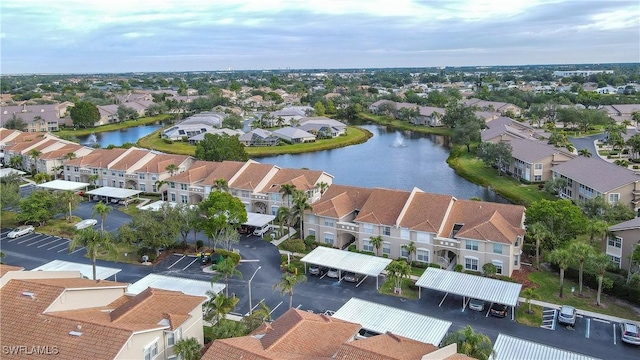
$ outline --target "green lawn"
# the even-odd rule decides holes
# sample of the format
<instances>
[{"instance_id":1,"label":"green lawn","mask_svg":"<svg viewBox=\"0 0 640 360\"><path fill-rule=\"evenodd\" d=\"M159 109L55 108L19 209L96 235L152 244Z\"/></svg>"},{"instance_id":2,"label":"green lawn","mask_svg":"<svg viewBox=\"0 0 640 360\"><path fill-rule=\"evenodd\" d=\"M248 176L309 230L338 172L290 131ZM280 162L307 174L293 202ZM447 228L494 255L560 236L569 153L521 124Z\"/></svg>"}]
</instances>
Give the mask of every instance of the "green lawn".
<instances>
[{"instance_id":1,"label":"green lawn","mask_svg":"<svg viewBox=\"0 0 640 360\"><path fill-rule=\"evenodd\" d=\"M601 295L602 306L599 307L595 305L597 292L596 290L590 290L584 287L583 292L583 296L578 296L578 284L565 278L564 291L564 298L559 298L559 275L546 271L540 271L529 274L528 278L539 286L537 292L540 296L539 300L560 305L570 305L582 310L586 310L633 320L640 321L640 316L632 309L628 306L622 305L616 302L615 299L605 294ZM575 288L575 294L571 292L572 287Z\"/></svg>"},{"instance_id":2,"label":"green lawn","mask_svg":"<svg viewBox=\"0 0 640 360\"><path fill-rule=\"evenodd\" d=\"M434 127L419 125L413 125L405 121L395 119L388 116L375 115L370 113L363 112L358 114L358 117L360 120L373 122L377 124L382 125L388 126L399 129L412 131L421 133L425 133L448 136L452 136L452 130L445 127Z\"/></svg>"},{"instance_id":3,"label":"green lawn","mask_svg":"<svg viewBox=\"0 0 640 360\"><path fill-rule=\"evenodd\" d=\"M426 270L425 268L413 267L412 265L411 270L411 275L420 277L424 272Z\"/></svg>"},{"instance_id":4,"label":"green lawn","mask_svg":"<svg viewBox=\"0 0 640 360\"><path fill-rule=\"evenodd\" d=\"M116 244L116 254L114 255L110 254L106 252L98 253L97 259L101 260L118 262L125 263L140 264L137 254L138 246L130 244Z\"/></svg>"},{"instance_id":5,"label":"green lawn","mask_svg":"<svg viewBox=\"0 0 640 360\"><path fill-rule=\"evenodd\" d=\"M391 279L387 279L380 287L379 292L384 294L416 300L418 299L418 290L415 286L414 281L410 279L403 279L402 286L402 294L394 294L394 283ZM411 289L411 287L416 289Z\"/></svg>"},{"instance_id":6,"label":"green lawn","mask_svg":"<svg viewBox=\"0 0 640 360\"><path fill-rule=\"evenodd\" d=\"M540 327L542 324L542 313L543 307L535 305L531 305L532 314L528 314L528 304L523 304L517 308L516 317L516 322L529 326L536 327Z\"/></svg>"},{"instance_id":7,"label":"green lawn","mask_svg":"<svg viewBox=\"0 0 640 360\"><path fill-rule=\"evenodd\" d=\"M170 118L170 115L157 115L159 116L147 117L143 117L136 120L130 120L118 123L103 125L98 127L77 129L61 130L54 133L58 136L83 136L88 135L93 133L113 131L144 125L152 124L160 121L164 121Z\"/></svg>"}]
</instances>

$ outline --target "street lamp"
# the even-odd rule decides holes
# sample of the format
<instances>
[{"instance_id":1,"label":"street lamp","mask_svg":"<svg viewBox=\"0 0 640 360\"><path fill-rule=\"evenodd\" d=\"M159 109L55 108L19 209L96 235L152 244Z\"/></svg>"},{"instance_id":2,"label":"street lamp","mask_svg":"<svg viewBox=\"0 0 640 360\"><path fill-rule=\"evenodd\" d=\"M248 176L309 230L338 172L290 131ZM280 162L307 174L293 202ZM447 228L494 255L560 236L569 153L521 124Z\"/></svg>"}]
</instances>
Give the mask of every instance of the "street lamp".
<instances>
[{"instance_id":1,"label":"street lamp","mask_svg":"<svg viewBox=\"0 0 640 360\"><path fill-rule=\"evenodd\" d=\"M258 267L254 272L250 279L248 280L249 298L249 315L253 314L252 313L252 303L251 286L251 282L257 273L261 268L261 266L258 266Z\"/></svg>"}]
</instances>

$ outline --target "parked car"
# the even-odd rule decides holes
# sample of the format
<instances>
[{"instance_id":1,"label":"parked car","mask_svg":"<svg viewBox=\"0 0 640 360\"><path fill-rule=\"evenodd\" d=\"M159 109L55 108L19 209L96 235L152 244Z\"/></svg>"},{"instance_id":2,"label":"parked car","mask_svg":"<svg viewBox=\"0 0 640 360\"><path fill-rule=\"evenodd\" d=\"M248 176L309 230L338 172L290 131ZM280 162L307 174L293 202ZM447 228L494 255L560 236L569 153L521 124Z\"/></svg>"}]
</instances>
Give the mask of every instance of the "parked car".
<instances>
[{"instance_id":1,"label":"parked car","mask_svg":"<svg viewBox=\"0 0 640 360\"><path fill-rule=\"evenodd\" d=\"M577 311L574 307L566 305L562 305L558 313L558 323L574 326L575 324L576 319Z\"/></svg>"},{"instance_id":2,"label":"parked car","mask_svg":"<svg viewBox=\"0 0 640 360\"><path fill-rule=\"evenodd\" d=\"M348 272L343 276L343 280L349 282L356 283L360 281L363 277L363 275L361 274L356 273L352 272Z\"/></svg>"},{"instance_id":3,"label":"parked car","mask_svg":"<svg viewBox=\"0 0 640 360\"><path fill-rule=\"evenodd\" d=\"M621 323L621 337L622 341L631 344L636 345L640 345L640 325L633 323L629 322Z\"/></svg>"},{"instance_id":4,"label":"parked car","mask_svg":"<svg viewBox=\"0 0 640 360\"><path fill-rule=\"evenodd\" d=\"M332 278L339 278L339 270L337 269L332 268L328 270L326 276Z\"/></svg>"},{"instance_id":5,"label":"parked car","mask_svg":"<svg viewBox=\"0 0 640 360\"><path fill-rule=\"evenodd\" d=\"M75 224L74 226L76 230L80 230L95 226L97 224L97 220L95 219L85 219Z\"/></svg>"},{"instance_id":6,"label":"parked car","mask_svg":"<svg viewBox=\"0 0 640 360\"><path fill-rule=\"evenodd\" d=\"M264 234L265 234L273 228L272 225L271 225L268 224L261 227L257 227L253 232L253 235L258 236L264 236Z\"/></svg>"},{"instance_id":7,"label":"parked car","mask_svg":"<svg viewBox=\"0 0 640 360\"><path fill-rule=\"evenodd\" d=\"M308 271L310 275L320 276L324 275L327 271L328 269L325 267L317 265L310 265L309 269Z\"/></svg>"},{"instance_id":8,"label":"parked car","mask_svg":"<svg viewBox=\"0 0 640 360\"><path fill-rule=\"evenodd\" d=\"M507 314L507 305L501 304L493 303L490 309L490 313L492 316L504 318Z\"/></svg>"},{"instance_id":9,"label":"parked car","mask_svg":"<svg viewBox=\"0 0 640 360\"><path fill-rule=\"evenodd\" d=\"M25 225L16 228L8 233L7 236L9 238L16 238L30 233L34 231L34 227L30 225Z\"/></svg>"},{"instance_id":10,"label":"parked car","mask_svg":"<svg viewBox=\"0 0 640 360\"><path fill-rule=\"evenodd\" d=\"M483 311L485 306L485 302L483 300L475 299L471 299L469 303L469 307L471 310L478 311Z\"/></svg>"}]
</instances>

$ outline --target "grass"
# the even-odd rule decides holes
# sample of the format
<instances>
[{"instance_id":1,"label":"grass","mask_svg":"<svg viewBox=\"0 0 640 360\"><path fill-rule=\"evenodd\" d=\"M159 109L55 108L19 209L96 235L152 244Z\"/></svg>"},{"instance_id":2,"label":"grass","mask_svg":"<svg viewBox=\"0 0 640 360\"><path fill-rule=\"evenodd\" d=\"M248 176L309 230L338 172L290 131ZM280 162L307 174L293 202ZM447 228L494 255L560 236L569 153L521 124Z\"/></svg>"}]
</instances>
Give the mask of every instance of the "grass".
<instances>
[{"instance_id":1,"label":"grass","mask_svg":"<svg viewBox=\"0 0 640 360\"><path fill-rule=\"evenodd\" d=\"M535 327L540 327L542 324L542 312L543 308L541 306L533 305L532 303L531 308L532 312L530 315L528 312L528 304L523 304L517 308L516 317L516 322L525 325Z\"/></svg>"},{"instance_id":2,"label":"grass","mask_svg":"<svg viewBox=\"0 0 640 360\"><path fill-rule=\"evenodd\" d=\"M398 120L388 116L376 115L368 113L363 112L358 114L358 119L365 121L369 121L381 125L389 126L394 128L422 133L433 134L447 136L452 136L452 130L445 127L433 127L421 125L414 125L402 120Z\"/></svg>"},{"instance_id":3,"label":"grass","mask_svg":"<svg viewBox=\"0 0 640 360\"><path fill-rule=\"evenodd\" d=\"M172 117L169 115L157 115L159 116L147 117L143 117L136 120L131 120L118 123L104 125L96 127L83 129L69 130L61 130L55 133L56 135L61 136L82 136L89 135L93 133L113 131L134 127L151 124L167 120Z\"/></svg>"},{"instance_id":4,"label":"grass","mask_svg":"<svg viewBox=\"0 0 640 360\"><path fill-rule=\"evenodd\" d=\"M394 294L394 283L391 279L387 279L380 287L379 291L380 293L409 299L414 300L418 300L418 290L415 286L414 281L410 279L403 279L401 289L402 287L402 294Z\"/></svg>"},{"instance_id":5,"label":"grass","mask_svg":"<svg viewBox=\"0 0 640 360\"><path fill-rule=\"evenodd\" d=\"M425 268L413 267L412 265L411 270L411 275L420 277L424 272L426 270Z\"/></svg>"},{"instance_id":6,"label":"grass","mask_svg":"<svg viewBox=\"0 0 640 360\"><path fill-rule=\"evenodd\" d=\"M578 296L578 284L565 278L564 291L564 298L559 298L559 275L546 271L539 271L529 274L528 278L539 286L537 292L540 296L540 301L562 305L569 305L580 309L633 320L640 321L640 316L634 310L627 306L616 303L614 299L605 294L601 295L602 306L595 306L597 291L583 287L583 296ZM575 289L575 293L570 292L573 286Z\"/></svg>"},{"instance_id":7,"label":"grass","mask_svg":"<svg viewBox=\"0 0 640 360\"><path fill-rule=\"evenodd\" d=\"M367 141L373 135L368 131L358 127L348 126L346 136L341 136L331 139L316 140L315 142L268 147L245 147L249 157L254 157L269 156L283 154L295 154L333 149L362 143ZM194 155L196 146L184 142L176 141L172 143L168 143L159 137L160 130L158 130L139 140L137 144L141 147L169 153L185 155Z\"/></svg>"},{"instance_id":8,"label":"grass","mask_svg":"<svg viewBox=\"0 0 640 360\"><path fill-rule=\"evenodd\" d=\"M36 230L41 233L58 236L66 238L71 238L77 233L73 225L80 221L83 219L74 216L69 223L64 217L60 219L55 219L48 222L45 226L39 227Z\"/></svg>"},{"instance_id":9,"label":"grass","mask_svg":"<svg viewBox=\"0 0 640 360\"><path fill-rule=\"evenodd\" d=\"M0 226L3 228L14 228L20 225L21 225L16 219L16 213L12 211L1 211L0 214Z\"/></svg>"},{"instance_id":10,"label":"grass","mask_svg":"<svg viewBox=\"0 0 640 360\"><path fill-rule=\"evenodd\" d=\"M122 263L126 263L139 264L139 262L137 254L138 246L131 244L116 244L116 250L115 255L107 252L99 252L97 256L97 260L113 261Z\"/></svg>"}]
</instances>

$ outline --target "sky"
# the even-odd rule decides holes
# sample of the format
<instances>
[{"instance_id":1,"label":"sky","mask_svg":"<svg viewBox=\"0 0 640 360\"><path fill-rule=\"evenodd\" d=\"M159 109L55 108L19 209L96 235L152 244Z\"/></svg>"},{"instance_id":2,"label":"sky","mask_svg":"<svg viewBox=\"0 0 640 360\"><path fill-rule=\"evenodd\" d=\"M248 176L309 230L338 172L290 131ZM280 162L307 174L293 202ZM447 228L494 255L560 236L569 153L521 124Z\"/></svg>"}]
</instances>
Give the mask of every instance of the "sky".
<instances>
[{"instance_id":1,"label":"sky","mask_svg":"<svg viewBox=\"0 0 640 360\"><path fill-rule=\"evenodd\" d=\"M241 70L417 67L640 62L640 0L299 0L2 0L0 4L0 74L36 73L91 73Z\"/></svg>"}]
</instances>

